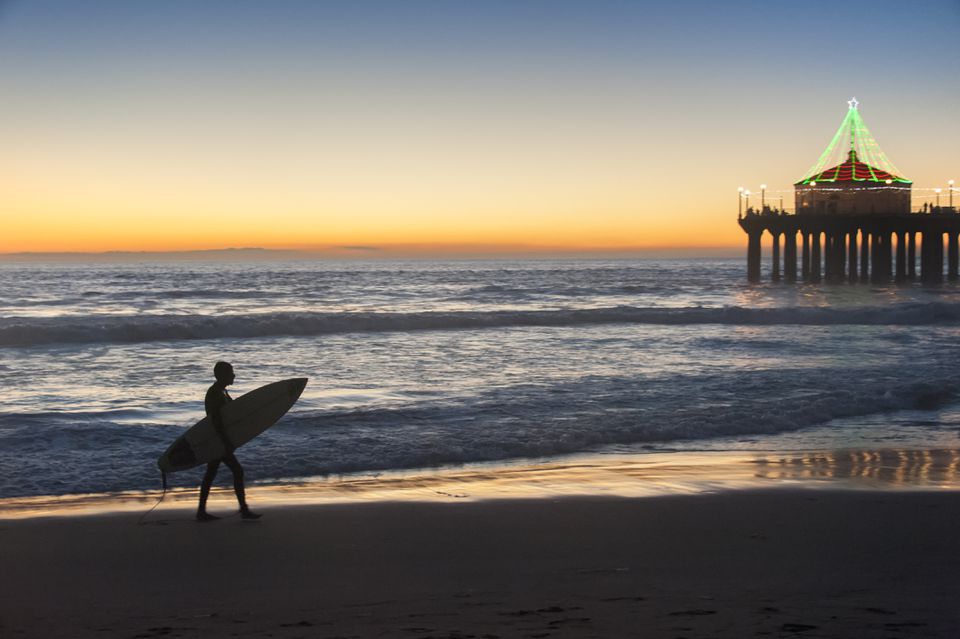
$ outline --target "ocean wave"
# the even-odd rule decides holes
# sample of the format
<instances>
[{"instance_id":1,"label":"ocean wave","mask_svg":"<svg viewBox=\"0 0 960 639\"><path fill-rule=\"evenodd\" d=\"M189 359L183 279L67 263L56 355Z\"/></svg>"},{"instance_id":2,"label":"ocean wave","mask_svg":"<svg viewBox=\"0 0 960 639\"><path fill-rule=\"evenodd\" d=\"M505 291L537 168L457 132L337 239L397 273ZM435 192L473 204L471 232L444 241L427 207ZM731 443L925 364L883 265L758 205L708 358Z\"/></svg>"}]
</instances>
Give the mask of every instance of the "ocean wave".
<instances>
[{"instance_id":1,"label":"ocean wave","mask_svg":"<svg viewBox=\"0 0 960 639\"><path fill-rule=\"evenodd\" d=\"M293 312L227 315L186 315L172 314L113 316L96 315L44 318L0 317L0 347L19 347L76 343L116 343L286 336L311 336L346 333L481 329L534 326L539 327L570 327L601 324L724 325L960 325L960 304L940 302L842 308L809 307L751 308L735 306L720 307L664 308L623 306L586 309L393 312Z\"/></svg>"},{"instance_id":2,"label":"ocean wave","mask_svg":"<svg viewBox=\"0 0 960 639\"><path fill-rule=\"evenodd\" d=\"M645 397L639 379L613 379L577 382L558 396L555 389L526 392L517 388L510 389L511 399L494 392L478 401L460 405L430 405L398 410L387 408L338 412L305 411L291 415L271 436L255 443L262 471L272 477L291 477L380 470L421 468L430 466L558 456L593 450L606 446L777 434L825 424L838 419L913 410L935 410L957 402L958 377L929 382L885 383L852 388L805 388L802 399L791 401L773 392L782 383L765 373L744 381L755 395L739 401L726 380L700 380L704 393L697 401L689 401L689 386L685 392L659 391ZM821 372L808 371L803 382L810 385ZM320 445L303 445L306 439Z\"/></svg>"},{"instance_id":3,"label":"ocean wave","mask_svg":"<svg viewBox=\"0 0 960 639\"><path fill-rule=\"evenodd\" d=\"M146 298L171 299L187 299L196 298L209 300L228 299L250 299L273 298L276 294L270 291L254 290L235 290L211 288L199 288L195 289L161 289L141 291L124 290L111 292L89 290L81 292L81 298L105 298L111 300L138 300ZM68 300L62 303L75 303L75 300ZM322 286L317 289L322 290Z\"/></svg>"},{"instance_id":4,"label":"ocean wave","mask_svg":"<svg viewBox=\"0 0 960 639\"><path fill-rule=\"evenodd\" d=\"M427 401L404 407L366 407L353 410L294 409L272 430L243 447L240 454L254 478L273 480L320 475L547 457L594 450L605 446L771 434L792 431L845 418L912 410L935 410L957 402L960 375L919 365L906 367L895 374L877 368L848 371L811 370L746 372L734 379L726 375L676 376L656 382L632 376L588 377L547 386L528 384L485 389L476 396ZM4 414L0 420L0 468L19 469L0 477L0 496L142 489L154 486L158 476L154 460L183 430L183 425L117 422L115 413L106 411L97 419L87 414L68 425L61 415ZM172 485L191 485L197 481L200 470L172 475Z\"/></svg>"}]
</instances>

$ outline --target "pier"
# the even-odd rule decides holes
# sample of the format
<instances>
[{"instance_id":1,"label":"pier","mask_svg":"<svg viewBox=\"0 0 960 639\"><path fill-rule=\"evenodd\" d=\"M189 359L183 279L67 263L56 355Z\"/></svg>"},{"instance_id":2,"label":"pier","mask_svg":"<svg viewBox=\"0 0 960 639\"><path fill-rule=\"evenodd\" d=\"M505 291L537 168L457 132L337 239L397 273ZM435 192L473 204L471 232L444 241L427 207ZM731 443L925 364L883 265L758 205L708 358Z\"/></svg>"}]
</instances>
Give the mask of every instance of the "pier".
<instances>
[{"instance_id":1,"label":"pier","mask_svg":"<svg viewBox=\"0 0 960 639\"><path fill-rule=\"evenodd\" d=\"M857 99L848 102L848 111L832 140L805 177L793 185L795 208L793 213L765 205L766 184L761 186L761 206L759 211L749 207L750 192L740 188L738 223L748 236L747 275L750 282L760 281L761 276L762 242L766 233L771 236L771 279L777 281L876 283L903 282L919 279L927 284L944 281L944 258L946 252L946 278L952 281L958 280L960 216L953 205L954 181L949 180L947 192L948 207L940 207L940 189L936 189L936 206L925 202L919 211L911 211L913 182L904 177L882 151L860 116ZM747 203L746 214L742 211L745 197Z\"/></svg>"},{"instance_id":2,"label":"pier","mask_svg":"<svg viewBox=\"0 0 960 639\"><path fill-rule=\"evenodd\" d=\"M956 282L960 268L960 214L952 207L940 207L929 213L874 213L859 215L841 215L826 213L792 214L770 209L759 211L748 209L738 222L748 236L747 273L749 282L761 280L761 246L765 233L771 237L771 278L775 281L890 283L921 279L925 284L945 281L944 257L946 253L946 278Z\"/></svg>"}]
</instances>

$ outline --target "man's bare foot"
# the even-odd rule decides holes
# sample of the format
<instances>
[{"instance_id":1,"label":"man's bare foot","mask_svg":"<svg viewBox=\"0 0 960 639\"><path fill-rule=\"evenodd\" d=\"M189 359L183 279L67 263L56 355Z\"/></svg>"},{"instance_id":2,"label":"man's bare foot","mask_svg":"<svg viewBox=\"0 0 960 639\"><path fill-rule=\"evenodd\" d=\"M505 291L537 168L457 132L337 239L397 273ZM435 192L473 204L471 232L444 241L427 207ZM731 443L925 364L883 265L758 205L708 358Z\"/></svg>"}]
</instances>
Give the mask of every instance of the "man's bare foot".
<instances>
[{"instance_id":1,"label":"man's bare foot","mask_svg":"<svg viewBox=\"0 0 960 639\"><path fill-rule=\"evenodd\" d=\"M218 520L220 519L220 517L210 514L204 511L205 512L198 512L195 519L199 522L208 522Z\"/></svg>"},{"instance_id":2,"label":"man's bare foot","mask_svg":"<svg viewBox=\"0 0 960 639\"><path fill-rule=\"evenodd\" d=\"M262 517L262 515L254 512L248 509L241 509L241 518L247 520L256 520Z\"/></svg>"}]
</instances>

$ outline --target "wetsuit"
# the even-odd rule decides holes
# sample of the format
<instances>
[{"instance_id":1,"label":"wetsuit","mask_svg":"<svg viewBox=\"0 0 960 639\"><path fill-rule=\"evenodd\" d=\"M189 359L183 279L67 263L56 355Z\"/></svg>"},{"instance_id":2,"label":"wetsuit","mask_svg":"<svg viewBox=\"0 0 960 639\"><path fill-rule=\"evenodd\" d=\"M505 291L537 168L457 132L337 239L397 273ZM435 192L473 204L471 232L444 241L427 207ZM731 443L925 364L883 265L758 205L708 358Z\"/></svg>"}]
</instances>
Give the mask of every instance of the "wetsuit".
<instances>
[{"instance_id":1,"label":"wetsuit","mask_svg":"<svg viewBox=\"0 0 960 639\"><path fill-rule=\"evenodd\" d=\"M224 456L219 459L209 462L201 485L200 502L200 511L204 511L208 494L221 462L225 463L233 474L234 488L242 511L247 509L245 497L244 474L243 468L234 454L234 447L227 436L220 413L224 405L233 400L225 389L219 382L213 384L208 390L205 397L205 410L215 429L224 442L226 452Z\"/></svg>"}]
</instances>

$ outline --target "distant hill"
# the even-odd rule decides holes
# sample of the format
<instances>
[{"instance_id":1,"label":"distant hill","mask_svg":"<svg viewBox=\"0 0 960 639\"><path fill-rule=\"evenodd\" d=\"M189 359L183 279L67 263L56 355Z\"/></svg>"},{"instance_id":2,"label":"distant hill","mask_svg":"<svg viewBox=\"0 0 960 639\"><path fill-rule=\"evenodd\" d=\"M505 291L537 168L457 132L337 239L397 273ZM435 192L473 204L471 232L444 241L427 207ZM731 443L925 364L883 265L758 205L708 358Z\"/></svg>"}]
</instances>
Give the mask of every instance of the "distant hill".
<instances>
[{"instance_id":1,"label":"distant hill","mask_svg":"<svg viewBox=\"0 0 960 639\"><path fill-rule=\"evenodd\" d=\"M118 251L96 252L36 252L0 253L0 262L127 262L150 261L239 261L293 259L303 256L299 251L252 248L238 248L179 251Z\"/></svg>"}]
</instances>

